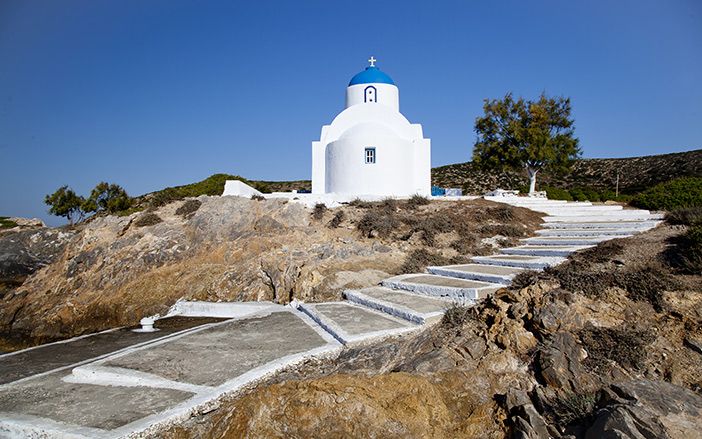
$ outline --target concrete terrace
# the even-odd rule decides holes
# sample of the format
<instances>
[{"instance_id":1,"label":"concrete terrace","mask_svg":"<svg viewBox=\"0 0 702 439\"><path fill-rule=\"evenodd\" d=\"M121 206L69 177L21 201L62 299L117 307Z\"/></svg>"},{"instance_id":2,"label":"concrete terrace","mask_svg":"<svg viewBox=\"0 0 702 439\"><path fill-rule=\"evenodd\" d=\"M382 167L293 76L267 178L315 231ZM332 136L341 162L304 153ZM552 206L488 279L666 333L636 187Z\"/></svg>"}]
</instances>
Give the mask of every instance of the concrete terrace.
<instances>
[{"instance_id":1,"label":"concrete terrace","mask_svg":"<svg viewBox=\"0 0 702 439\"><path fill-rule=\"evenodd\" d=\"M455 303L468 305L511 283L513 277L527 269L539 270L562 262L569 253L592 247L602 241L632 235L655 227L662 218L647 211L624 209L620 206L565 202L523 197L485 197L493 201L529 208L545 214L543 228L518 246L501 250L500 254L473 258L469 264L428 267L427 272L391 277L375 287L344 291L346 301L285 306L268 303L223 303L181 302L172 308L170 316L156 321L157 332L137 333L128 328L120 328L0 356L0 437L102 438L143 437L169 424L212 409L221 395L235 393L283 369L312 357L336 356L347 344L357 344L416 331L440 319L444 312Z\"/></svg>"}]
</instances>

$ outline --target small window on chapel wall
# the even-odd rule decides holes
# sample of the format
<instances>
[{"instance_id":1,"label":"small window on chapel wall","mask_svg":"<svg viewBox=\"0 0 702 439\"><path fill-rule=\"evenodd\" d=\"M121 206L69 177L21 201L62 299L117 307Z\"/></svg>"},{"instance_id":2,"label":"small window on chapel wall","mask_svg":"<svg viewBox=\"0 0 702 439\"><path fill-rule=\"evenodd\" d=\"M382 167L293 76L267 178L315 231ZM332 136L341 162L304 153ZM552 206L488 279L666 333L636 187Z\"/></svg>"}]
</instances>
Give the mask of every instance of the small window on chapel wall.
<instances>
[{"instance_id":1,"label":"small window on chapel wall","mask_svg":"<svg viewBox=\"0 0 702 439\"><path fill-rule=\"evenodd\" d=\"M372 147L367 147L369 148L365 148L365 163L368 164L374 164L376 161L376 148Z\"/></svg>"}]
</instances>

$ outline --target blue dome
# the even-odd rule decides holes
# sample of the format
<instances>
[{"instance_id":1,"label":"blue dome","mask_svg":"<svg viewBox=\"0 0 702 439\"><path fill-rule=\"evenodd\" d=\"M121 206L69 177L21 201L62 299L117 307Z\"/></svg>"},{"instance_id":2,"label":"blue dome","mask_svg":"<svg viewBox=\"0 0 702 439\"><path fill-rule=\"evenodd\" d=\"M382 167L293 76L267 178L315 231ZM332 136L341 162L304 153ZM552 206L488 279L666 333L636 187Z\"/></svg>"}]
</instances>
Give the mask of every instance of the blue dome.
<instances>
[{"instance_id":1,"label":"blue dome","mask_svg":"<svg viewBox=\"0 0 702 439\"><path fill-rule=\"evenodd\" d=\"M395 85L392 79L388 75L381 71L376 67L367 67L365 70L355 75L350 81L349 86L360 84L377 83L382 83Z\"/></svg>"}]
</instances>

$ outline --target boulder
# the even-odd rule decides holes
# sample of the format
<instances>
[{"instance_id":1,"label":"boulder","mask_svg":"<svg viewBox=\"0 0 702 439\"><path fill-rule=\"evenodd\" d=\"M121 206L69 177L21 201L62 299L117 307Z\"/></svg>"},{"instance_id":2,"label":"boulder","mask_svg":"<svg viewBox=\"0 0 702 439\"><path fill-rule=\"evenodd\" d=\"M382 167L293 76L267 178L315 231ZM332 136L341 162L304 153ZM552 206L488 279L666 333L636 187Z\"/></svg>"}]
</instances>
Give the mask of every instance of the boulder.
<instances>
[{"instance_id":1,"label":"boulder","mask_svg":"<svg viewBox=\"0 0 702 439\"><path fill-rule=\"evenodd\" d=\"M702 431L702 396L684 388L662 381L634 380L628 382L612 385L609 392L611 403L598 411L594 422L585 435L585 439L614 438L658 438L685 439L699 436Z\"/></svg>"}]
</instances>

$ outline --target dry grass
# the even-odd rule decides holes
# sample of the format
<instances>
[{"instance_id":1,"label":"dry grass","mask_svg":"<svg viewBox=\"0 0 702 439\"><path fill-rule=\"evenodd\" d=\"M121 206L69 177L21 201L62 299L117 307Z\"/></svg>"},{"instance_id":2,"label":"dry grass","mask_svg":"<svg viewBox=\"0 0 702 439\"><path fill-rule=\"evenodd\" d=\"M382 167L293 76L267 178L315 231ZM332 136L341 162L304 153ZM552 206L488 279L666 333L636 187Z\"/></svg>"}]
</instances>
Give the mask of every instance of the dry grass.
<instances>
[{"instance_id":1,"label":"dry grass","mask_svg":"<svg viewBox=\"0 0 702 439\"><path fill-rule=\"evenodd\" d=\"M400 269L400 273L417 273L422 272L429 266L435 266L455 264L465 263L469 260L463 256L455 257L446 257L437 252L424 248L414 250L407 255L403 264Z\"/></svg>"},{"instance_id":2,"label":"dry grass","mask_svg":"<svg viewBox=\"0 0 702 439\"><path fill-rule=\"evenodd\" d=\"M588 354L585 364L594 371L598 372L607 371L611 362L616 362L625 369L639 371L645 366L646 354L646 347L654 341L655 337L650 330L640 330L627 326L611 328L590 327L582 330L579 334L584 347Z\"/></svg>"},{"instance_id":3,"label":"dry grass","mask_svg":"<svg viewBox=\"0 0 702 439\"><path fill-rule=\"evenodd\" d=\"M312 212L312 216L315 220L319 221L323 219L324 215L328 209L326 205L322 203L317 203L314 207Z\"/></svg>"},{"instance_id":4,"label":"dry grass","mask_svg":"<svg viewBox=\"0 0 702 439\"><path fill-rule=\"evenodd\" d=\"M134 226L139 227L151 226L162 222L163 221L157 214L150 212L141 215L136 219L134 221Z\"/></svg>"},{"instance_id":5,"label":"dry grass","mask_svg":"<svg viewBox=\"0 0 702 439\"><path fill-rule=\"evenodd\" d=\"M199 200L195 199L191 199L186 201L177 209L175 213L186 218L190 217L200 208L202 204Z\"/></svg>"},{"instance_id":6,"label":"dry grass","mask_svg":"<svg viewBox=\"0 0 702 439\"><path fill-rule=\"evenodd\" d=\"M338 228L343 222L345 218L345 214L343 210L340 210L335 213L333 217L328 224L329 229L330 228Z\"/></svg>"}]
</instances>

